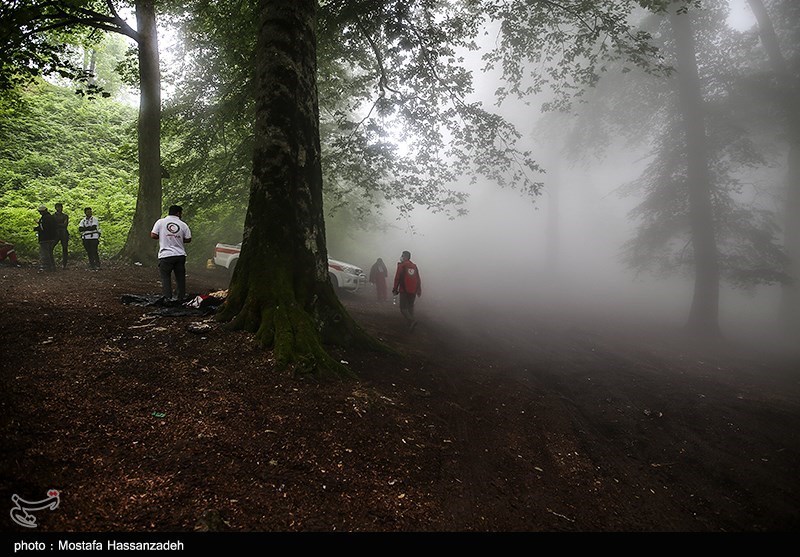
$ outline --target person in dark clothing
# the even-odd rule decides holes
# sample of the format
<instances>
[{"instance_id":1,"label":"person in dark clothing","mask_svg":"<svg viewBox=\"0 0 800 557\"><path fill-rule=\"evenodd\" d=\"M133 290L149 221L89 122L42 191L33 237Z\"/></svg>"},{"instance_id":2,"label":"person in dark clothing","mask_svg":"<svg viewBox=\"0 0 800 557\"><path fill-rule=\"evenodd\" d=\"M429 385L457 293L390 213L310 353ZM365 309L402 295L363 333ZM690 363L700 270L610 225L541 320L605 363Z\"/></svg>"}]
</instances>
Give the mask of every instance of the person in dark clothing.
<instances>
[{"instance_id":1,"label":"person in dark clothing","mask_svg":"<svg viewBox=\"0 0 800 557\"><path fill-rule=\"evenodd\" d=\"M54 247L61 243L62 259L62 265L65 270L67 268L69 232L68 232L69 216L63 212L63 203L55 203L55 213L52 215L57 227L57 235Z\"/></svg>"},{"instance_id":2,"label":"person in dark clothing","mask_svg":"<svg viewBox=\"0 0 800 557\"><path fill-rule=\"evenodd\" d=\"M398 262L392 291L394 295L399 296L400 306L400 311L407 321L412 332L417 324L414 314L414 305L416 297L421 296L421 281L418 268L411 260L411 255L409 251L402 251L401 262Z\"/></svg>"},{"instance_id":3,"label":"person in dark clothing","mask_svg":"<svg viewBox=\"0 0 800 557\"><path fill-rule=\"evenodd\" d=\"M382 259L378 258L371 268L369 278L369 282L376 285L377 299L379 301L386 301L387 297L387 285L386 280L388 275L388 271Z\"/></svg>"},{"instance_id":4,"label":"person in dark clothing","mask_svg":"<svg viewBox=\"0 0 800 557\"><path fill-rule=\"evenodd\" d=\"M42 205L37 209L41 215L37 225L34 230L38 235L40 264L39 270L51 271L55 271L55 262L53 256L53 250L56 242L57 234L57 226L52 214L49 211L46 206Z\"/></svg>"}]
</instances>

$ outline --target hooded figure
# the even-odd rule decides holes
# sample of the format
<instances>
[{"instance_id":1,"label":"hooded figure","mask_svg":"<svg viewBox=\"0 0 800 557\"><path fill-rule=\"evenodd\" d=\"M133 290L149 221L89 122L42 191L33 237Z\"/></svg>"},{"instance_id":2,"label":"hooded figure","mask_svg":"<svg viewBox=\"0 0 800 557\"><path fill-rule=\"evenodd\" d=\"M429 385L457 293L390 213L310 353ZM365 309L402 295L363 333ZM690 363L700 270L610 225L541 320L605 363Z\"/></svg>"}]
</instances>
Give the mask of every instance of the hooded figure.
<instances>
[{"instance_id":1,"label":"hooded figure","mask_svg":"<svg viewBox=\"0 0 800 557\"><path fill-rule=\"evenodd\" d=\"M379 301L387 301L387 287L386 280L388 275L388 271L382 259L378 258L371 268L369 278L369 282L376 285L377 299Z\"/></svg>"}]
</instances>

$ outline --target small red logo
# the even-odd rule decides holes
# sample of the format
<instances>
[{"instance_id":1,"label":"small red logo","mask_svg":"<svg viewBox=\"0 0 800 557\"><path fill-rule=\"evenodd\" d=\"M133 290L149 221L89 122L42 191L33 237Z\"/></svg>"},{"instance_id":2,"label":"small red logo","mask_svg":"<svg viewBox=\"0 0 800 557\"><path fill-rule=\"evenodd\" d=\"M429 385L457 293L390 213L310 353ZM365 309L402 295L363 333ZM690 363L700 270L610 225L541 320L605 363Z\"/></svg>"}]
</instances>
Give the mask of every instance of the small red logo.
<instances>
[{"instance_id":1,"label":"small red logo","mask_svg":"<svg viewBox=\"0 0 800 557\"><path fill-rule=\"evenodd\" d=\"M59 494L58 490L52 489L48 491L47 494L50 497L57 497Z\"/></svg>"}]
</instances>

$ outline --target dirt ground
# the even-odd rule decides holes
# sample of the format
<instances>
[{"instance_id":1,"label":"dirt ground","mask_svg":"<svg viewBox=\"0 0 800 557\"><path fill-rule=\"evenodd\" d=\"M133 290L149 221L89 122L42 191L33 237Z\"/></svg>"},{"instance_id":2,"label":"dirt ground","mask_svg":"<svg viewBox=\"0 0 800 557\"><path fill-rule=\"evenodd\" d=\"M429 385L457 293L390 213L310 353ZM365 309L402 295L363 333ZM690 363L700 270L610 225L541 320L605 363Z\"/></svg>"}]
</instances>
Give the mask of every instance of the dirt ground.
<instances>
[{"instance_id":1,"label":"dirt ground","mask_svg":"<svg viewBox=\"0 0 800 557\"><path fill-rule=\"evenodd\" d=\"M207 316L155 317L151 308L121 303L123 294L158 294L157 270L133 266L109 266L96 273L75 267L52 274L4 266L0 268L1 403L0 501L6 501L3 531L25 531L10 520L13 494L30 501L44 498L49 489L59 490L60 506L35 512L39 532L343 531L416 532L797 532L800 527L800 360L738 348L691 347L681 336L652 329L613 327L608 323L559 323L542 315L498 313L470 306L443 315L432 298L419 299L420 327L409 333L395 305L376 302L371 292L341 295L356 321L399 352L399 356L340 349L333 354L358 374L358 380L325 382L275 369L269 352L258 347L247 333L224 331ZM190 270L187 290L203 294L227 286L223 272Z\"/></svg>"}]
</instances>

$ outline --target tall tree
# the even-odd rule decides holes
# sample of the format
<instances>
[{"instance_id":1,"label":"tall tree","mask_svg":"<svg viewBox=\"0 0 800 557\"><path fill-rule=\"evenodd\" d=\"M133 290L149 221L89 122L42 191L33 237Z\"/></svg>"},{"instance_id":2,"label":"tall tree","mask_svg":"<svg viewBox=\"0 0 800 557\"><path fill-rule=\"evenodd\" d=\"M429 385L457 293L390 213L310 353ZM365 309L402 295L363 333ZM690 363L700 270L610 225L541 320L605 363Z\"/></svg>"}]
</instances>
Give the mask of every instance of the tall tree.
<instances>
[{"instance_id":1,"label":"tall tree","mask_svg":"<svg viewBox=\"0 0 800 557\"><path fill-rule=\"evenodd\" d=\"M155 5L154 0L135 0L135 7L137 23L136 40L138 44L138 53L140 84L140 96L138 130L139 182L136 209L126 243L120 255L124 258L132 261L153 262L155 256L148 236L154 222L161 216L162 204L161 159L160 153L161 95L159 60Z\"/></svg>"},{"instance_id":2,"label":"tall tree","mask_svg":"<svg viewBox=\"0 0 800 557\"><path fill-rule=\"evenodd\" d=\"M637 224L635 235L625 244L624 259L633 269L665 275L685 271L696 279L688 325L710 335L718 334L719 281L724 280L736 288L748 289L761 284L777 284L785 280L785 258L779 244L778 230L768 195L742 179L742 171L766 165L765 149L759 149L758 138L769 133L752 107L759 102L741 92L749 81L742 72L751 57L744 40L727 25L728 6L726 0L708 0L701 6L688 2L662 6L642 21L641 26L660 38L662 51L676 70L669 80L653 78L633 70L615 79L603 79L582 105L568 142L571 151L602 155L610 146L638 152L649 161L640 177L617 190L622 195L641 195L641 201L629 214ZM691 16L690 29L677 19ZM685 69L697 68L695 75ZM685 36L691 31L692 42Z\"/></svg>"},{"instance_id":3,"label":"tall tree","mask_svg":"<svg viewBox=\"0 0 800 557\"><path fill-rule=\"evenodd\" d=\"M160 76L156 21L155 0L133 0L138 29L134 29L119 15L116 0L97 2L90 0L18 0L9 6L4 5L0 17L1 38L8 47L0 55L0 84L12 85L20 81L20 76L55 73L73 77L80 76L87 80L91 77L72 66L63 56L65 51L64 37L58 34L61 30L91 29L122 34L134 40L138 46L140 102L138 150L139 158L139 186L135 217L122 256L130 260L153 261L154 257L148 234L150 227L161 215L160 108Z\"/></svg>"},{"instance_id":4,"label":"tall tree","mask_svg":"<svg viewBox=\"0 0 800 557\"><path fill-rule=\"evenodd\" d=\"M229 288L229 294L218 319L231 321L231 326L254 332L258 341L273 348L276 359L281 365L294 364L298 371L324 371L346 373L346 369L327 354L321 343L372 343L342 307L328 279L326 247L322 200L322 176L317 81L316 0L260 0L259 5L259 26L255 60L256 98L255 144L251 187L241 256Z\"/></svg>"},{"instance_id":5,"label":"tall tree","mask_svg":"<svg viewBox=\"0 0 800 557\"><path fill-rule=\"evenodd\" d=\"M328 215L344 204L362 214L390 203L406 214L415 208L461 214L465 182L483 179L538 195L540 184L532 154L519 148L519 134L513 125L470 97L473 92L473 73L465 67L464 57L477 50L483 35L496 29L503 45L486 61L510 70L520 56L538 56L536 87L541 88L549 79L563 99L594 74L601 59L618 55L642 62L654 59L645 35L628 31L626 17L635 1L532 3L526 0L461 2L432 0L377 0L363 1L329 0L318 5L318 69L325 204ZM252 43L245 31L257 21L247 4L231 11L229 2L217 0L185 0L190 9L182 25L187 51L173 104L165 107L167 134L178 140L169 147L171 186L197 193L197 201L216 203L232 184L245 184L243 154L251 152L253 134L245 120L252 112L252 82L247 64L251 57Z\"/></svg>"},{"instance_id":6,"label":"tall tree","mask_svg":"<svg viewBox=\"0 0 800 557\"><path fill-rule=\"evenodd\" d=\"M689 208L689 220L695 267L694 291L689 316L689 327L699 333L714 336L719 335L719 256L716 242L707 146L704 99L697 67L695 39L692 28L690 12L683 7L676 10L670 16L676 48L678 95L685 140L686 168Z\"/></svg>"},{"instance_id":7,"label":"tall tree","mask_svg":"<svg viewBox=\"0 0 800 557\"><path fill-rule=\"evenodd\" d=\"M784 246L789 262L788 274L791 280L784 285L781 309L781 314L788 333L797 339L800 334L800 80L795 72L791 71L768 10L762 0L747 0L757 21L760 38L779 89L778 102L783 117L788 146L784 210ZM795 35L788 38L798 40L796 25L800 10L796 2L778 2L776 7L788 12L783 15L795 23Z\"/></svg>"},{"instance_id":8,"label":"tall tree","mask_svg":"<svg viewBox=\"0 0 800 557\"><path fill-rule=\"evenodd\" d=\"M260 0L255 60L255 119L253 167L241 258L230 284L229 296L218 318L233 327L253 331L260 342L273 348L277 361L304 369L342 370L323 350L323 343L371 342L347 315L327 282L325 230L322 208L322 178L317 63L319 29L316 17L323 8L338 15L336 28L358 48L350 53L358 64L368 60L365 82L356 71L353 79L357 84L374 83L372 103L366 105L368 115L352 120L355 111L335 110L333 120L341 122L338 146L352 146L377 164L392 157L391 140L372 146L367 142L351 142L355 132L363 129L377 136L381 127L372 125L371 114L399 115L414 133L401 136L408 141L430 136L418 156L404 172L420 201L438 206L440 196L452 203L445 185L460 176L452 162L464 160L469 153L480 153L475 163L480 172L500 178L506 168L520 169L519 180L534 190L539 186L523 179L524 169L532 163L509 142L519 135L504 120L463 99L471 90L471 74L461 69L449 37L469 45L486 17L508 18L510 27L535 23L550 28L549 33L532 26L541 47L558 50L570 35L559 26L575 22L576 47L570 52L587 54L593 61L619 54L627 35L639 46L623 53L642 62L647 52L643 35L629 35L624 23L628 1L607 2L615 7L612 15L597 14L602 23L592 27L581 19L594 11L593 4L584 2L569 6L529 5L521 19L495 1L441 4L430 0L358 2L330 1L318 6L314 0ZM590 79L594 70L581 67L574 57L560 60L549 70L556 81L575 70L577 82ZM604 55L594 55L599 37L619 37L618 48L603 48ZM407 186L389 176L375 175L389 187L388 194ZM475 148L499 141L498 149ZM354 106L363 106L364 96Z\"/></svg>"}]
</instances>

